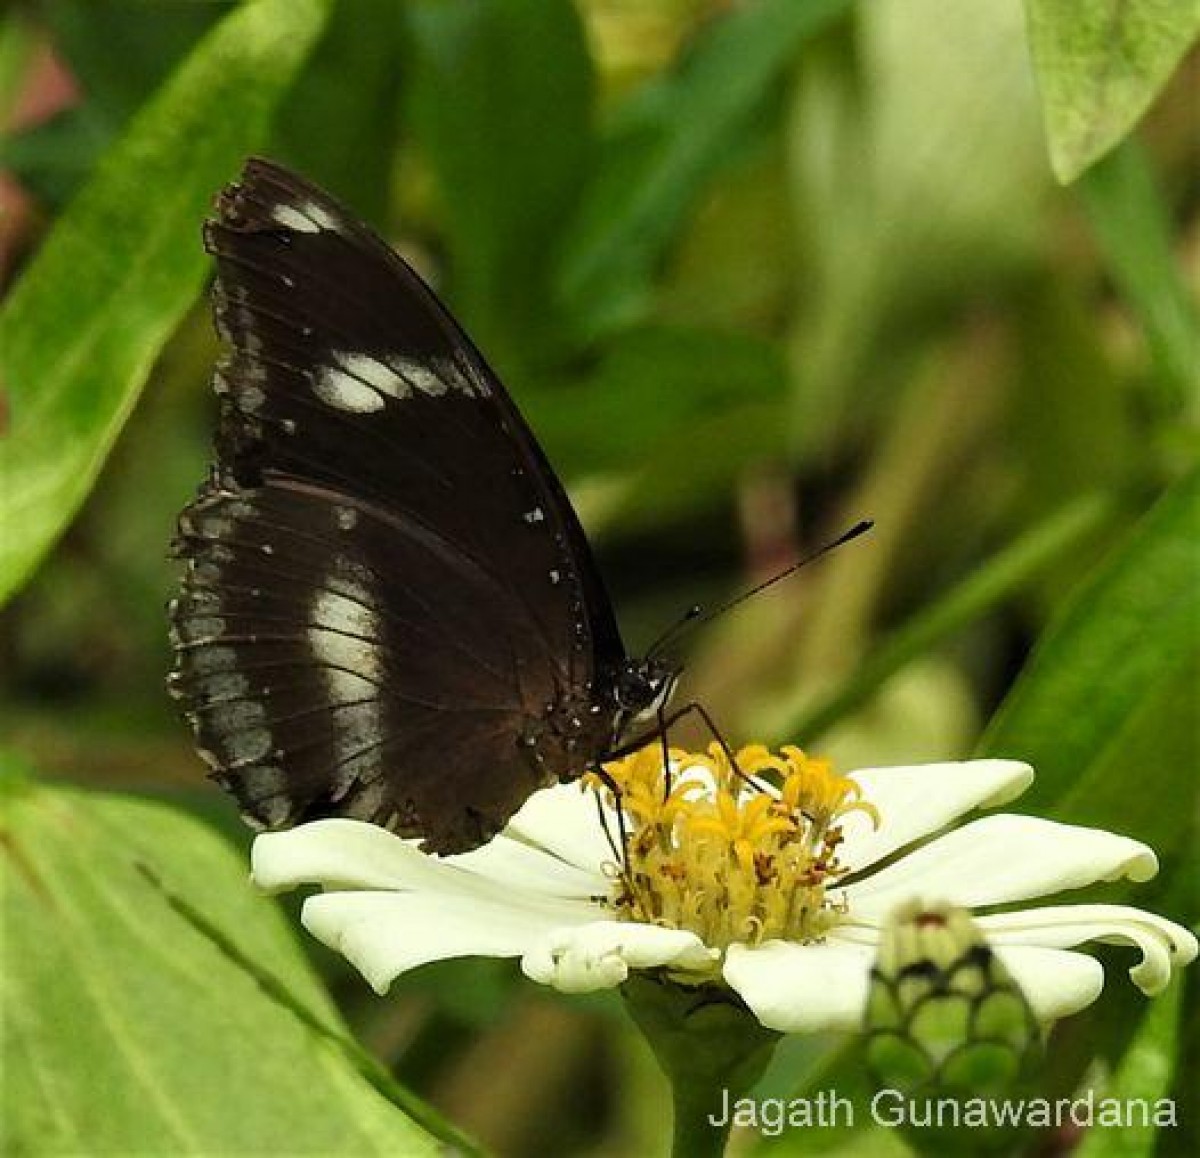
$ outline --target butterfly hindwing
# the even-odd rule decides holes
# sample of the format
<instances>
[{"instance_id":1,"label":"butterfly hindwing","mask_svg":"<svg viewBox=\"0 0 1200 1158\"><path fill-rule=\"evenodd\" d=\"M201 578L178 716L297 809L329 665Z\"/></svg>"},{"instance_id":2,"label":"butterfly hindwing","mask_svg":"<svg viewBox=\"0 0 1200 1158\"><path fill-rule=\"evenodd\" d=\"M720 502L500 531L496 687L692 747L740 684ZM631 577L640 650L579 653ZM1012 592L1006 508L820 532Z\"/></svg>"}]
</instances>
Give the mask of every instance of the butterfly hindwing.
<instances>
[{"instance_id":1,"label":"butterfly hindwing","mask_svg":"<svg viewBox=\"0 0 1200 1158\"><path fill-rule=\"evenodd\" d=\"M177 658L173 681L215 777L231 789L254 822L274 828L325 815L350 815L424 837L432 851L453 851L485 840L533 789L568 770L529 741L550 701L589 688L598 668L624 656L612 613L580 527L555 476L498 380L423 283L384 243L322 193L276 165L251 160L238 184L226 189L205 240L218 261L213 310L228 352L216 375L221 414L212 476L180 518L178 549L188 566L172 615Z\"/></svg>"}]
</instances>

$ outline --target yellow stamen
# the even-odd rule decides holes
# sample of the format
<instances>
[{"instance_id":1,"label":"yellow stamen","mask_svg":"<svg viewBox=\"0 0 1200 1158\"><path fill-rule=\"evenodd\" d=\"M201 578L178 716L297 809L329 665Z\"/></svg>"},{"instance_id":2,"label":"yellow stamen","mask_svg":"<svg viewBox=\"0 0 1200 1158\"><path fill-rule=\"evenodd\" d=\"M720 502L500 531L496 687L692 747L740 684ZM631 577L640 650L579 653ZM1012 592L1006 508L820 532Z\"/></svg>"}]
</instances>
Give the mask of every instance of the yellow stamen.
<instances>
[{"instance_id":1,"label":"yellow stamen","mask_svg":"<svg viewBox=\"0 0 1200 1158\"><path fill-rule=\"evenodd\" d=\"M775 754L762 745L745 746L735 756L736 768L718 743L703 753L670 750L670 779L664 774L661 749L653 744L603 769L621 793L618 802L600 776L589 776L584 782L625 813L628 844L622 891L613 903L622 918L693 930L713 947L778 938L805 941L818 938L838 919L840 908L825 892L850 870L837 859L843 833L837 821L853 812L864 812L877 827L880 815L855 781L835 773L830 763L787 745ZM760 788L747 783L746 777L757 777Z\"/></svg>"}]
</instances>

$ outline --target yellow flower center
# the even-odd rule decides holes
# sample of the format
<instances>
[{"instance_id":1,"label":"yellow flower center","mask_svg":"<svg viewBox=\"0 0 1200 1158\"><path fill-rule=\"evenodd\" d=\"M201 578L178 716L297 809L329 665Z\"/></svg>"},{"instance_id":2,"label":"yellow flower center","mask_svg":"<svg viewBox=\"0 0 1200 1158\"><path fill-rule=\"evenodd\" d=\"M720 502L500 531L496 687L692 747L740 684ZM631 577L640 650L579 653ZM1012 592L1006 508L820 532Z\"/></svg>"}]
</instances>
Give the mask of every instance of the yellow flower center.
<instances>
[{"instance_id":1,"label":"yellow flower center","mask_svg":"<svg viewBox=\"0 0 1200 1158\"><path fill-rule=\"evenodd\" d=\"M826 892L850 869L839 861L840 819L855 810L866 813L877 827L880 816L852 779L836 774L827 760L810 757L794 746L785 746L776 755L760 744L738 750L734 768L720 745L713 743L704 754L672 749L670 780L664 776L661 748L653 744L622 760L605 765L605 771L621 791L618 804L625 816L627 861L613 903L622 919L690 930L714 948L779 938L802 942L817 939L836 921L838 910ZM613 805L613 794L596 775L586 781Z\"/></svg>"}]
</instances>

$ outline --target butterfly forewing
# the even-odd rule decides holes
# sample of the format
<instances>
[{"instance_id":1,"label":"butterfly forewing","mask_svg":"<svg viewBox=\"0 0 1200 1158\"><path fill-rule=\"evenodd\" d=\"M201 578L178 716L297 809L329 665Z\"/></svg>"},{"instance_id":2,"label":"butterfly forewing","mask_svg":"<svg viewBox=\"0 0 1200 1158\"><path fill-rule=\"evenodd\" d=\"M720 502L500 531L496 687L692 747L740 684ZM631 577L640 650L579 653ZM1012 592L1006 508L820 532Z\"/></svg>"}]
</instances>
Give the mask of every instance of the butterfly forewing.
<instances>
[{"instance_id":1,"label":"butterfly forewing","mask_svg":"<svg viewBox=\"0 0 1200 1158\"><path fill-rule=\"evenodd\" d=\"M490 836L533 789L571 771L568 750L546 732L548 704L586 700L597 676L625 658L612 612L581 529L557 479L499 381L425 285L383 242L323 193L270 162L250 161L239 183L226 189L204 237L218 263L213 312L228 351L215 377L221 412L212 476L180 518L178 551L188 562L181 593L171 609L177 657L173 681L215 777L232 790L253 822L274 828L325 815L350 815L423 837L435 852L469 847ZM598 753L606 723L597 707L581 724Z\"/></svg>"}]
</instances>

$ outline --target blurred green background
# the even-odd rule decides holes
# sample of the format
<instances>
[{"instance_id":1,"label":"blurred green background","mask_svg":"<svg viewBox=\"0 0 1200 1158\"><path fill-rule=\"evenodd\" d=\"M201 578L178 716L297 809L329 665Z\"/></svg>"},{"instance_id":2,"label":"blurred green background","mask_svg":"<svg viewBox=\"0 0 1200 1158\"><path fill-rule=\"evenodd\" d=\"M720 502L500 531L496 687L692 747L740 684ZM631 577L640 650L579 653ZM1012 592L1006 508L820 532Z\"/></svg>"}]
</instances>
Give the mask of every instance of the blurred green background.
<instances>
[{"instance_id":1,"label":"blurred green background","mask_svg":"<svg viewBox=\"0 0 1200 1158\"><path fill-rule=\"evenodd\" d=\"M1181 3L1172 50L1140 70L1142 88L1088 95L1063 72L1050 5L989 0L757 0L416 0L229 4L51 0L9 6L0 18L1 275L13 291L0 337L11 430L2 661L3 741L28 774L89 789L64 795L84 842L116 791L151 798L247 847L231 805L210 785L163 691L173 518L205 473L215 408L207 380L218 351L203 296L199 226L211 196L252 150L286 161L345 200L430 276L509 385L580 508L635 652L691 603L715 601L767 576L862 516L876 519L876 532L691 638L687 682L735 741L797 742L848 767L995 752L1034 759L1042 775L1029 803L1065 820L1109 825L1156 844L1165 864L1161 883L1136 895L1182 921L1194 921L1196 729L1200 223L1199 59L1182 54L1200 21ZM613 997L561 1000L520 980L514 964L471 961L425 967L380 1002L341 964L304 943L353 1032L399 1081L489 1147L510 1154L653 1154L666 1138L666 1087ZM1146 1012L1115 957L1111 991L1097 1011L1061 1026L1046 1083L1060 1092L1117 1075ZM125 1089L99 1062L75 1079L71 1052L42 1038L92 1016L81 1002L26 1034L22 1064L60 1075L72 1106ZM839 1041L786 1042L763 1089L827 1088L844 1056ZM778 1149L903 1153L899 1136L784 1136ZM1131 1153L1195 1151L1197 1123ZM1189 1086L1173 1027L1161 1087ZM100 838L79 879L104 880L113 846ZM112 947L101 932L72 967L83 973ZM18 1153L43 1151L16 1125ZM1195 1018L1195 981L1177 1016ZM44 998L32 973L24 997Z\"/></svg>"}]
</instances>

